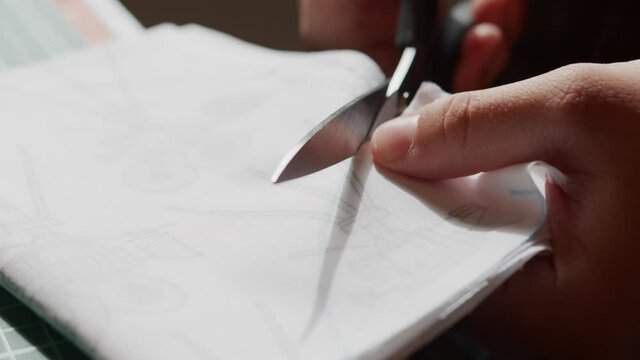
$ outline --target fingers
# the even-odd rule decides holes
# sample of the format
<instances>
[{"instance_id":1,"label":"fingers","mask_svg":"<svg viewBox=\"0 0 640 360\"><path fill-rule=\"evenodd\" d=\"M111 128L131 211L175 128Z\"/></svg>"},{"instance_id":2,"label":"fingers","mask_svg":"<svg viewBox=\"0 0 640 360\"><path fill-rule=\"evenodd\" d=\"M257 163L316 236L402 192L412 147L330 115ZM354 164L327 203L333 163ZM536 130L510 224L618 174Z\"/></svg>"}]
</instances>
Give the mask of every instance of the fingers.
<instances>
[{"instance_id":1,"label":"fingers","mask_svg":"<svg viewBox=\"0 0 640 360\"><path fill-rule=\"evenodd\" d=\"M302 43L314 50L343 48L363 51L376 60L387 74L393 71L400 54L394 45L394 39L397 20L398 6L398 1L390 0L299 0L299 30Z\"/></svg>"},{"instance_id":2,"label":"fingers","mask_svg":"<svg viewBox=\"0 0 640 360\"><path fill-rule=\"evenodd\" d=\"M472 4L473 5L474 19L476 23L490 23L495 25L502 30L505 36L506 43L511 46L516 42L519 37L522 30L526 11L526 0L474 0Z\"/></svg>"},{"instance_id":3,"label":"fingers","mask_svg":"<svg viewBox=\"0 0 640 360\"><path fill-rule=\"evenodd\" d=\"M564 68L530 80L491 89L462 93L439 99L423 108L420 115L388 122L375 131L372 139L373 145L372 151L376 162L394 171L411 176L434 179L457 177L495 169L514 164L538 160L543 160L563 170L569 165L580 166L576 159L577 147L589 142L582 140L579 123L571 113L579 111L596 96L593 83L599 81L598 74L602 70L600 65L578 65Z\"/></svg>"},{"instance_id":4,"label":"fingers","mask_svg":"<svg viewBox=\"0 0 640 360\"><path fill-rule=\"evenodd\" d=\"M453 88L455 92L460 92L473 90L488 87L497 77L504 68L508 60L510 48L507 44L502 30L494 24L487 23L483 23L473 27L468 33L462 46L462 50L460 60L454 80Z\"/></svg>"},{"instance_id":5,"label":"fingers","mask_svg":"<svg viewBox=\"0 0 640 360\"><path fill-rule=\"evenodd\" d=\"M488 87L494 82L505 67L509 59L511 50L519 36L522 29L525 12L525 0L474 0L473 5L475 25L468 33L463 44L460 58L453 86L455 93Z\"/></svg>"}]
</instances>

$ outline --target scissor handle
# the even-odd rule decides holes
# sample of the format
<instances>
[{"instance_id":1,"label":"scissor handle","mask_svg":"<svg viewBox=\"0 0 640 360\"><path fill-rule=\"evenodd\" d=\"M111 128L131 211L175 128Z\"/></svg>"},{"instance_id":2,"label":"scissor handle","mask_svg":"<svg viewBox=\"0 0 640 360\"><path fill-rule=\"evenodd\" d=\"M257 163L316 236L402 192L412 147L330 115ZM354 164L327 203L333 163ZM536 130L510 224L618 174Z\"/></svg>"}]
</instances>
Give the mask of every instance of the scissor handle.
<instances>
[{"instance_id":1,"label":"scissor handle","mask_svg":"<svg viewBox=\"0 0 640 360\"><path fill-rule=\"evenodd\" d=\"M438 26L438 20L439 0L401 0L400 3L398 23L395 42L397 47L401 49L409 47L414 47L429 46Z\"/></svg>"},{"instance_id":2,"label":"scissor handle","mask_svg":"<svg viewBox=\"0 0 640 360\"><path fill-rule=\"evenodd\" d=\"M453 1L427 0L401 0L396 38L396 45L400 48L413 47L425 49L426 55L425 59L424 80L434 81L446 91L452 92L453 78L458 64L462 46L465 36L472 25L473 20L471 12L470 0L455 1L445 9L444 16L440 17L440 4L449 4Z\"/></svg>"}]
</instances>

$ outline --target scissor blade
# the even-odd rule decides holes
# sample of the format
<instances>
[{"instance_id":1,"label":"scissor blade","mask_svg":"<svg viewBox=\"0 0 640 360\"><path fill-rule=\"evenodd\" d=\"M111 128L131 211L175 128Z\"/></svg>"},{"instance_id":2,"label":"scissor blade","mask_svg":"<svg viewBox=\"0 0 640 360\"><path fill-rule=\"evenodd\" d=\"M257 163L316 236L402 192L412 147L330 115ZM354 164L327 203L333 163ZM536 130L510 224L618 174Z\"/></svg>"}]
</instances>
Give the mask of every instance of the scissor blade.
<instances>
[{"instance_id":1,"label":"scissor blade","mask_svg":"<svg viewBox=\"0 0 640 360\"><path fill-rule=\"evenodd\" d=\"M288 153L277 168L272 178L273 183L277 183L305 176L336 164L355 155L362 143L366 140L381 105L385 98L385 94L388 84L385 83L354 100L330 116L308 133L294 149Z\"/></svg>"}]
</instances>

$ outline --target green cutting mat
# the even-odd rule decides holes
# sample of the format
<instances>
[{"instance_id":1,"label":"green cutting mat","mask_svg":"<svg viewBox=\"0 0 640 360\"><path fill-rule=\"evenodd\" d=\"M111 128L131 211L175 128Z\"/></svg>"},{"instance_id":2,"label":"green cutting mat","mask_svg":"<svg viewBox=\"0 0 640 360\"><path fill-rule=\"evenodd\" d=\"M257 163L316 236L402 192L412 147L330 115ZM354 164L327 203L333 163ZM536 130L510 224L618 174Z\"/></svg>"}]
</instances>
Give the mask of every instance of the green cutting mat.
<instances>
[{"instance_id":1,"label":"green cutting mat","mask_svg":"<svg viewBox=\"0 0 640 360\"><path fill-rule=\"evenodd\" d=\"M21 302L4 289L0 287L0 359L30 360L43 359L88 359L80 351L62 337L57 331L52 328Z\"/></svg>"}]
</instances>

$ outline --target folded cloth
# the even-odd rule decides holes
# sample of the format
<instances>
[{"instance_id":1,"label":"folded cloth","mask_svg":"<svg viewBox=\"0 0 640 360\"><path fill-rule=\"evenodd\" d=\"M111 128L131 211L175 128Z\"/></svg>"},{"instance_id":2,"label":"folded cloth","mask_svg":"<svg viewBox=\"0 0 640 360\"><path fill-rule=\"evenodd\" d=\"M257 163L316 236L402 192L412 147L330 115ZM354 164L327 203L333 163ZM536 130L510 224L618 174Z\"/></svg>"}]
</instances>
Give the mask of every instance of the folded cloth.
<instances>
[{"instance_id":1,"label":"folded cloth","mask_svg":"<svg viewBox=\"0 0 640 360\"><path fill-rule=\"evenodd\" d=\"M545 213L544 201L525 166L444 182L427 182L385 174L373 166L365 147L355 158L311 176L277 186L268 180L279 159L313 126L347 101L384 81L382 73L368 57L354 52L286 53L263 49L202 28L165 26L134 38L72 54L53 61L0 74L0 165L0 271L2 283L90 354L104 359L331 358L386 358L428 341L461 317L527 259L544 248L538 243Z\"/></svg>"}]
</instances>

